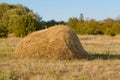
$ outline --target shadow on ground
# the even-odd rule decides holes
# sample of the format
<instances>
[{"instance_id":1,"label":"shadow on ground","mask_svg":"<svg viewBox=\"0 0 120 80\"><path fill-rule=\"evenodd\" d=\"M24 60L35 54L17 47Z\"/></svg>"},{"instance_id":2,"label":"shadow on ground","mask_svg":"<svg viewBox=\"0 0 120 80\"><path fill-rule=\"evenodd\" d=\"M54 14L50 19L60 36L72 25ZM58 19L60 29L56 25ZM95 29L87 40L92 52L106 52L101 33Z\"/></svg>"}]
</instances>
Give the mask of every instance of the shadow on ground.
<instances>
[{"instance_id":1,"label":"shadow on ground","mask_svg":"<svg viewBox=\"0 0 120 80\"><path fill-rule=\"evenodd\" d=\"M101 59L105 60L109 60L120 59L120 55L118 54L90 54L90 60Z\"/></svg>"}]
</instances>

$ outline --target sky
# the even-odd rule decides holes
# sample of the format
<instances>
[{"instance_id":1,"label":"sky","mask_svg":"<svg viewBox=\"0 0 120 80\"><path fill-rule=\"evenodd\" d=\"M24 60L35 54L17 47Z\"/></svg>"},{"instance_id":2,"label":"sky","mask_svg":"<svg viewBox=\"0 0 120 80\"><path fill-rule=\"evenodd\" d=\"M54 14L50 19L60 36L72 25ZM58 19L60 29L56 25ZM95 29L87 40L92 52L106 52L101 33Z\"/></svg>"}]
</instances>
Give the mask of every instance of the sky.
<instances>
[{"instance_id":1,"label":"sky","mask_svg":"<svg viewBox=\"0 0 120 80\"><path fill-rule=\"evenodd\" d=\"M84 15L84 18L87 19L91 19L102 20L107 18L111 18L116 19L114 18L120 17L120 0L0 0L0 3L4 3L3 2L11 4L22 4L22 5L27 7L32 10L33 10L33 12L38 14L43 20L47 21L53 19L57 21L61 21L61 20L65 21L69 21L67 20L72 17L77 17L78 19L81 13L85 14Z\"/></svg>"}]
</instances>

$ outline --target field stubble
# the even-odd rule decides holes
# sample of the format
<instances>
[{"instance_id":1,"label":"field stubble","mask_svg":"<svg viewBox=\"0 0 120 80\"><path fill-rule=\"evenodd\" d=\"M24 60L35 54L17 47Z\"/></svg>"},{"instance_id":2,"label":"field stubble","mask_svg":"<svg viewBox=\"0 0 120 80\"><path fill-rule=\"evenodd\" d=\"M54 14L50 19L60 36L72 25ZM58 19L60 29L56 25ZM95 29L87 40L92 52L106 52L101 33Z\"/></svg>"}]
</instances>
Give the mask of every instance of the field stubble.
<instances>
[{"instance_id":1,"label":"field stubble","mask_svg":"<svg viewBox=\"0 0 120 80\"><path fill-rule=\"evenodd\" d=\"M6 39L0 39L0 80L120 80L120 35L114 37L106 36L81 35L78 35L82 44L85 49L90 55L94 57L94 59L90 60L61 60L63 61L57 60L58 61L50 60L39 60L21 59L15 59L11 54L14 50L17 44L21 39L21 38L10 37Z\"/></svg>"}]
</instances>

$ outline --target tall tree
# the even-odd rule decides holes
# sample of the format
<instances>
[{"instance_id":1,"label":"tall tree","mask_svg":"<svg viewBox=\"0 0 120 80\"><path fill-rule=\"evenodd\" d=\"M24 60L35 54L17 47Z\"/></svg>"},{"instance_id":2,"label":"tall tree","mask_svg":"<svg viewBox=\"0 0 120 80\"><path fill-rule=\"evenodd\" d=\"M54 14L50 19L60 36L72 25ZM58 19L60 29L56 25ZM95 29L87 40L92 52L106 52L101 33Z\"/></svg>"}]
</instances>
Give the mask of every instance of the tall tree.
<instances>
[{"instance_id":1,"label":"tall tree","mask_svg":"<svg viewBox=\"0 0 120 80\"><path fill-rule=\"evenodd\" d=\"M80 22L84 22L84 18L83 13L81 13L79 19Z\"/></svg>"}]
</instances>

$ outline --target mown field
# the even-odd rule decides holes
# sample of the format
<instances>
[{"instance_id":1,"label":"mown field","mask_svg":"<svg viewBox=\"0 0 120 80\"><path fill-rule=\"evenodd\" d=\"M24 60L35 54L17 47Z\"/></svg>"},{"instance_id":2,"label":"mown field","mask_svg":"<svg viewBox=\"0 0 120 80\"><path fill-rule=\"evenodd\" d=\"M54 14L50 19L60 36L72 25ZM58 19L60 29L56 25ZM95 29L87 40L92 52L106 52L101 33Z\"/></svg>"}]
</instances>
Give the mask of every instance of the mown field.
<instances>
[{"instance_id":1,"label":"mown field","mask_svg":"<svg viewBox=\"0 0 120 80\"><path fill-rule=\"evenodd\" d=\"M89 60L83 60L85 59L79 60L56 60L58 61L52 60L43 60L21 59L16 59L11 55L15 48L17 44L22 38L11 37L5 38L0 39L0 80L120 80L120 35L114 37L106 36L80 35L78 35L82 44L85 49L93 59Z\"/></svg>"}]
</instances>

